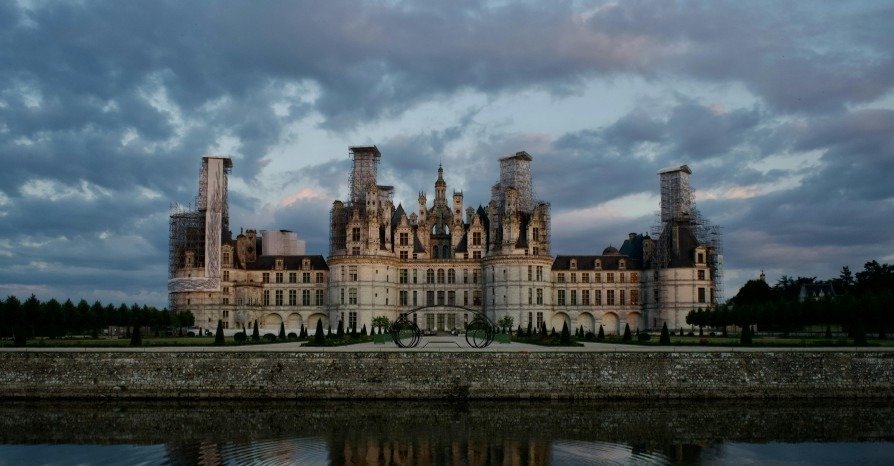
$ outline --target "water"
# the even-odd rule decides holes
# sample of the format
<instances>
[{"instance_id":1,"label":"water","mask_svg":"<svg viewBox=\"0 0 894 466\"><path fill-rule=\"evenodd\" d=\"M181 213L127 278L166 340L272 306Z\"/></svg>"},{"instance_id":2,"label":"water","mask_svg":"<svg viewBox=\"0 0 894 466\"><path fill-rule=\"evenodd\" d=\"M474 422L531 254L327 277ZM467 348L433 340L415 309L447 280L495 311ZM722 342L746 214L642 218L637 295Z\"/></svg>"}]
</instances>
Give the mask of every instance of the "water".
<instances>
[{"instance_id":1,"label":"water","mask_svg":"<svg viewBox=\"0 0 894 466\"><path fill-rule=\"evenodd\" d=\"M426 402L412 401L367 402L345 401L315 402L272 401L258 402L3 402L0 406L0 465L189 465L193 464L406 465L691 465L753 464L758 465L844 464L849 465L894 465L894 404L883 400L815 400L811 401L663 402L659 401L547 402Z\"/></svg>"}]
</instances>

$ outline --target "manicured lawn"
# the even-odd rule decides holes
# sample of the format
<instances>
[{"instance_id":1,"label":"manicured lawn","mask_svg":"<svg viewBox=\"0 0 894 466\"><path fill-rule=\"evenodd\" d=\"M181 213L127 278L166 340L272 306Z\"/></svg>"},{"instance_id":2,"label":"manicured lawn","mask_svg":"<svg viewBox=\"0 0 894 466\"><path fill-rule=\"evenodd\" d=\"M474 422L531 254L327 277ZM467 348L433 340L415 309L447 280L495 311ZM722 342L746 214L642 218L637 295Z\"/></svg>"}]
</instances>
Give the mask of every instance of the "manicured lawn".
<instances>
[{"instance_id":1,"label":"manicured lawn","mask_svg":"<svg viewBox=\"0 0 894 466\"><path fill-rule=\"evenodd\" d=\"M828 339L824 338L772 337L754 337L750 347L855 347L853 339L845 338L836 338ZM671 346L741 346L738 336L723 337L719 336L706 336L702 337L694 336L671 336ZM602 343L625 344L649 346L658 346L658 335L652 335L650 340L645 342L636 341L636 336L632 342L623 342L620 337L608 337L602 341L593 340L594 343ZM890 339L881 340L869 338L867 346L874 347L894 347L894 340Z\"/></svg>"},{"instance_id":2,"label":"manicured lawn","mask_svg":"<svg viewBox=\"0 0 894 466\"><path fill-rule=\"evenodd\" d=\"M58 339L38 338L27 340L27 347L84 347L103 348L128 347L130 342L128 338L112 339L101 338L97 339ZM214 342L214 337L143 337L142 342L142 347L181 346L185 347L194 346L212 346ZM271 344L282 343L282 341L270 342L263 339L259 342L253 343L249 341L243 345ZM12 340L1 340L0 347L13 347ZM227 337L225 340L227 347L236 345L232 337Z\"/></svg>"}]
</instances>

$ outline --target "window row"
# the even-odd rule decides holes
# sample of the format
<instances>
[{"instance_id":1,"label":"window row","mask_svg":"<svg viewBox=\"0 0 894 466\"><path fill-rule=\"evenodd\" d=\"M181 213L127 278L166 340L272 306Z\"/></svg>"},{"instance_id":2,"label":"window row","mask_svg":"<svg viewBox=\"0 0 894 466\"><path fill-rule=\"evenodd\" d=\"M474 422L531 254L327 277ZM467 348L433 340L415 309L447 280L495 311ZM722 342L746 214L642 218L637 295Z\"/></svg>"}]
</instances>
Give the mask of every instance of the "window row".
<instances>
[{"instance_id":1,"label":"window row","mask_svg":"<svg viewBox=\"0 0 894 466\"><path fill-rule=\"evenodd\" d=\"M273 274L274 283L285 283L285 273L281 272L277 272ZM311 283L312 273L310 272L301 272L301 283L307 284ZM314 274L314 283L321 284L325 283L325 277L323 272L317 272ZM298 283L298 278L299 274L296 272L288 272L288 283ZM271 283L271 273L265 271L262 275L262 283ZM224 271L223 277L224 281L229 281L229 271Z\"/></svg>"},{"instance_id":2,"label":"window row","mask_svg":"<svg viewBox=\"0 0 894 466\"><path fill-rule=\"evenodd\" d=\"M557 290L556 299L557 306L575 306L579 305L586 306L593 305L597 306L632 305L637 305L640 303L639 296L639 290L606 290L603 296L603 290L569 290Z\"/></svg>"},{"instance_id":3,"label":"window row","mask_svg":"<svg viewBox=\"0 0 894 466\"><path fill-rule=\"evenodd\" d=\"M603 283L603 278L605 283L616 283L616 278L618 283L635 283L639 282L639 276L638 272L631 272L627 273L623 272L604 272L606 273L597 272L593 273L583 272L579 273L575 272L565 273L567 272L558 272L556 276L557 283L567 283L566 278L570 278L570 283L578 283L578 277L581 283L591 283L591 275L592 277L592 283Z\"/></svg>"},{"instance_id":4,"label":"window row","mask_svg":"<svg viewBox=\"0 0 894 466\"><path fill-rule=\"evenodd\" d=\"M264 306L281 306L285 305L292 306L298 306L298 290L264 290L262 302ZM301 290L301 306L320 306L325 305L325 291L321 289L317 290L313 290L313 302L311 299L311 290ZM287 301L283 298L287 296ZM286 295L285 291L289 292ZM273 298L271 301L271 294Z\"/></svg>"}]
</instances>

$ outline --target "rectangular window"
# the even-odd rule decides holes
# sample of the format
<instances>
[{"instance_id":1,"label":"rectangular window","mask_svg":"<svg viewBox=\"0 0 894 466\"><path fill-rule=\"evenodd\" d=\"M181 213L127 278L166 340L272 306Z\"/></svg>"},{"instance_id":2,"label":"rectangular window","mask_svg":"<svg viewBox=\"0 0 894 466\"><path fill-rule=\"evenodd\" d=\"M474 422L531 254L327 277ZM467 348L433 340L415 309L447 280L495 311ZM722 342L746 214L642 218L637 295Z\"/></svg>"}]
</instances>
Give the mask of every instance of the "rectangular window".
<instances>
[{"instance_id":1,"label":"rectangular window","mask_svg":"<svg viewBox=\"0 0 894 466\"><path fill-rule=\"evenodd\" d=\"M278 306L282 306L283 304L283 290L275 290L275 305Z\"/></svg>"},{"instance_id":2,"label":"rectangular window","mask_svg":"<svg viewBox=\"0 0 894 466\"><path fill-rule=\"evenodd\" d=\"M402 289L399 293L399 304L402 306L407 306L408 304L408 291Z\"/></svg>"},{"instance_id":3,"label":"rectangular window","mask_svg":"<svg viewBox=\"0 0 894 466\"><path fill-rule=\"evenodd\" d=\"M533 290L532 288L528 288L528 303L529 305L533 304Z\"/></svg>"},{"instance_id":4,"label":"rectangular window","mask_svg":"<svg viewBox=\"0 0 894 466\"><path fill-rule=\"evenodd\" d=\"M697 263L702 264L700 263L704 263L704 253L699 252L697 255Z\"/></svg>"},{"instance_id":5,"label":"rectangular window","mask_svg":"<svg viewBox=\"0 0 894 466\"><path fill-rule=\"evenodd\" d=\"M594 305L599 306L603 305L602 304L602 294L601 290L594 290Z\"/></svg>"},{"instance_id":6,"label":"rectangular window","mask_svg":"<svg viewBox=\"0 0 894 466\"><path fill-rule=\"evenodd\" d=\"M356 228L352 228L352 241L357 242L361 241L360 228L358 227L354 227Z\"/></svg>"},{"instance_id":7,"label":"rectangular window","mask_svg":"<svg viewBox=\"0 0 894 466\"><path fill-rule=\"evenodd\" d=\"M698 302L701 303L705 303L706 301L706 289L702 287L698 288Z\"/></svg>"},{"instance_id":8,"label":"rectangular window","mask_svg":"<svg viewBox=\"0 0 894 466\"><path fill-rule=\"evenodd\" d=\"M541 266L537 266L536 269L536 280L538 281L542 281L543 279L543 267Z\"/></svg>"},{"instance_id":9,"label":"rectangular window","mask_svg":"<svg viewBox=\"0 0 894 466\"><path fill-rule=\"evenodd\" d=\"M473 259L478 260L482 259L481 258L481 251L473 251Z\"/></svg>"},{"instance_id":10,"label":"rectangular window","mask_svg":"<svg viewBox=\"0 0 894 466\"><path fill-rule=\"evenodd\" d=\"M440 305L444 305L445 303L445 296L444 291L437 291L437 304Z\"/></svg>"},{"instance_id":11,"label":"rectangular window","mask_svg":"<svg viewBox=\"0 0 894 466\"><path fill-rule=\"evenodd\" d=\"M316 275L316 283L318 284L322 284L325 282L324 279L324 273L322 272L317 272Z\"/></svg>"},{"instance_id":12,"label":"rectangular window","mask_svg":"<svg viewBox=\"0 0 894 466\"><path fill-rule=\"evenodd\" d=\"M222 272L223 276L223 281L229 281L230 279L230 275L228 270L225 270Z\"/></svg>"},{"instance_id":13,"label":"rectangular window","mask_svg":"<svg viewBox=\"0 0 894 466\"><path fill-rule=\"evenodd\" d=\"M560 283L565 283L565 274L563 273L558 273L557 276L557 282Z\"/></svg>"},{"instance_id":14,"label":"rectangular window","mask_svg":"<svg viewBox=\"0 0 894 466\"><path fill-rule=\"evenodd\" d=\"M533 279L533 266L529 265L527 267L527 279L528 281L532 281Z\"/></svg>"},{"instance_id":15,"label":"rectangular window","mask_svg":"<svg viewBox=\"0 0 894 466\"><path fill-rule=\"evenodd\" d=\"M473 306L481 306L482 302L481 295L481 291L477 289L473 291Z\"/></svg>"},{"instance_id":16,"label":"rectangular window","mask_svg":"<svg viewBox=\"0 0 894 466\"><path fill-rule=\"evenodd\" d=\"M311 297L310 290L302 290L302 305L305 306L310 306L311 304Z\"/></svg>"},{"instance_id":17,"label":"rectangular window","mask_svg":"<svg viewBox=\"0 0 894 466\"><path fill-rule=\"evenodd\" d=\"M297 304L297 290L291 289L293 290L289 290L289 292L288 297L289 295L288 302L289 306L296 306Z\"/></svg>"},{"instance_id":18,"label":"rectangular window","mask_svg":"<svg viewBox=\"0 0 894 466\"><path fill-rule=\"evenodd\" d=\"M630 275L630 283L638 283L638 273L634 272L631 272Z\"/></svg>"},{"instance_id":19,"label":"rectangular window","mask_svg":"<svg viewBox=\"0 0 894 466\"><path fill-rule=\"evenodd\" d=\"M413 269L413 278L412 283L414 284L418 283L418 271L417 269Z\"/></svg>"},{"instance_id":20,"label":"rectangular window","mask_svg":"<svg viewBox=\"0 0 894 466\"><path fill-rule=\"evenodd\" d=\"M634 289L630 291L630 305L638 305L639 303L639 291Z\"/></svg>"},{"instance_id":21,"label":"rectangular window","mask_svg":"<svg viewBox=\"0 0 894 466\"><path fill-rule=\"evenodd\" d=\"M265 283L269 283L270 281L270 275L268 272L264 272L263 274L262 272L262 282Z\"/></svg>"},{"instance_id":22,"label":"rectangular window","mask_svg":"<svg viewBox=\"0 0 894 466\"><path fill-rule=\"evenodd\" d=\"M321 289L317 289L319 290L315 290L315 305L317 306L321 306L325 305L325 291Z\"/></svg>"},{"instance_id":23,"label":"rectangular window","mask_svg":"<svg viewBox=\"0 0 894 466\"><path fill-rule=\"evenodd\" d=\"M625 283L626 281L626 277L624 273L619 273L619 283Z\"/></svg>"},{"instance_id":24,"label":"rectangular window","mask_svg":"<svg viewBox=\"0 0 894 466\"><path fill-rule=\"evenodd\" d=\"M625 290L619 290L619 305L625 305L626 303L625 294Z\"/></svg>"},{"instance_id":25,"label":"rectangular window","mask_svg":"<svg viewBox=\"0 0 894 466\"><path fill-rule=\"evenodd\" d=\"M468 284L469 274L469 270L467 269L463 269L463 284Z\"/></svg>"},{"instance_id":26,"label":"rectangular window","mask_svg":"<svg viewBox=\"0 0 894 466\"><path fill-rule=\"evenodd\" d=\"M357 266L349 266L349 281L358 281L358 270Z\"/></svg>"},{"instance_id":27,"label":"rectangular window","mask_svg":"<svg viewBox=\"0 0 894 466\"><path fill-rule=\"evenodd\" d=\"M543 312L537 312L536 315L536 323L538 328L542 327L543 323L544 323Z\"/></svg>"},{"instance_id":28,"label":"rectangular window","mask_svg":"<svg viewBox=\"0 0 894 466\"><path fill-rule=\"evenodd\" d=\"M399 233L399 245L402 246L408 246L409 242L409 236L408 232L403 232Z\"/></svg>"},{"instance_id":29,"label":"rectangular window","mask_svg":"<svg viewBox=\"0 0 894 466\"><path fill-rule=\"evenodd\" d=\"M413 295L412 304L414 306L418 306L418 296L417 291L413 291Z\"/></svg>"},{"instance_id":30,"label":"rectangular window","mask_svg":"<svg viewBox=\"0 0 894 466\"><path fill-rule=\"evenodd\" d=\"M426 292L426 305L430 306L435 304L434 291L430 290Z\"/></svg>"},{"instance_id":31,"label":"rectangular window","mask_svg":"<svg viewBox=\"0 0 894 466\"><path fill-rule=\"evenodd\" d=\"M223 299L223 303L224 305L228 305L229 303L229 298L225 297ZM223 311L226 312L228 311Z\"/></svg>"},{"instance_id":32,"label":"rectangular window","mask_svg":"<svg viewBox=\"0 0 894 466\"><path fill-rule=\"evenodd\" d=\"M340 304L343 305L345 304L345 290L346 289L342 288L340 290Z\"/></svg>"},{"instance_id":33,"label":"rectangular window","mask_svg":"<svg viewBox=\"0 0 894 466\"><path fill-rule=\"evenodd\" d=\"M557 293L557 305L560 306L564 306L565 304L565 290L558 290Z\"/></svg>"},{"instance_id":34,"label":"rectangular window","mask_svg":"<svg viewBox=\"0 0 894 466\"><path fill-rule=\"evenodd\" d=\"M478 284L479 282L479 275L480 275L478 270L474 270L473 273L473 281L472 279L473 284Z\"/></svg>"},{"instance_id":35,"label":"rectangular window","mask_svg":"<svg viewBox=\"0 0 894 466\"><path fill-rule=\"evenodd\" d=\"M358 304L357 303L357 288L349 288L349 304L354 305Z\"/></svg>"},{"instance_id":36,"label":"rectangular window","mask_svg":"<svg viewBox=\"0 0 894 466\"><path fill-rule=\"evenodd\" d=\"M570 293L570 304L574 306L575 305L577 305L577 290L571 290Z\"/></svg>"},{"instance_id":37,"label":"rectangular window","mask_svg":"<svg viewBox=\"0 0 894 466\"><path fill-rule=\"evenodd\" d=\"M533 241L539 242L540 240L540 233L539 228L534 227L532 233L532 237Z\"/></svg>"},{"instance_id":38,"label":"rectangular window","mask_svg":"<svg viewBox=\"0 0 894 466\"><path fill-rule=\"evenodd\" d=\"M456 273L454 269L448 269L447 274L447 283L450 284L455 284L456 282Z\"/></svg>"},{"instance_id":39,"label":"rectangular window","mask_svg":"<svg viewBox=\"0 0 894 466\"><path fill-rule=\"evenodd\" d=\"M289 283L297 283L297 273L293 272L290 272L289 275Z\"/></svg>"},{"instance_id":40,"label":"rectangular window","mask_svg":"<svg viewBox=\"0 0 894 466\"><path fill-rule=\"evenodd\" d=\"M350 311L348 314L349 317L348 326L349 329L356 329L357 327L357 312L355 311Z\"/></svg>"},{"instance_id":41,"label":"rectangular window","mask_svg":"<svg viewBox=\"0 0 894 466\"><path fill-rule=\"evenodd\" d=\"M587 306L591 305L590 304L590 291L588 290L582 290L581 293L581 304Z\"/></svg>"},{"instance_id":42,"label":"rectangular window","mask_svg":"<svg viewBox=\"0 0 894 466\"><path fill-rule=\"evenodd\" d=\"M473 232L472 239L472 245L475 246L481 246L482 236L481 232Z\"/></svg>"},{"instance_id":43,"label":"rectangular window","mask_svg":"<svg viewBox=\"0 0 894 466\"><path fill-rule=\"evenodd\" d=\"M585 272L581 274L581 282L584 283L589 283L590 281L590 274Z\"/></svg>"},{"instance_id":44,"label":"rectangular window","mask_svg":"<svg viewBox=\"0 0 894 466\"><path fill-rule=\"evenodd\" d=\"M357 256L355 255L360 255L360 248L358 247L352 247L352 251L351 254Z\"/></svg>"},{"instance_id":45,"label":"rectangular window","mask_svg":"<svg viewBox=\"0 0 894 466\"><path fill-rule=\"evenodd\" d=\"M408 260L409 256L408 255L408 251L404 250L400 250L399 253L400 260Z\"/></svg>"},{"instance_id":46,"label":"rectangular window","mask_svg":"<svg viewBox=\"0 0 894 466\"><path fill-rule=\"evenodd\" d=\"M463 304L464 306L468 306L469 304L469 295L468 290L464 290L463 293Z\"/></svg>"},{"instance_id":47,"label":"rectangular window","mask_svg":"<svg viewBox=\"0 0 894 466\"><path fill-rule=\"evenodd\" d=\"M575 273L570 273L571 283L577 283L577 274Z\"/></svg>"},{"instance_id":48,"label":"rectangular window","mask_svg":"<svg viewBox=\"0 0 894 466\"><path fill-rule=\"evenodd\" d=\"M408 270L406 269L399 269L399 283L403 284L407 284L408 282Z\"/></svg>"},{"instance_id":49,"label":"rectangular window","mask_svg":"<svg viewBox=\"0 0 894 466\"><path fill-rule=\"evenodd\" d=\"M450 305L456 305L455 291L451 290L447 292L447 304Z\"/></svg>"},{"instance_id":50,"label":"rectangular window","mask_svg":"<svg viewBox=\"0 0 894 466\"><path fill-rule=\"evenodd\" d=\"M606 293L606 305L611 306L615 305L615 297L614 290L607 290Z\"/></svg>"},{"instance_id":51,"label":"rectangular window","mask_svg":"<svg viewBox=\"0 0 894 466\"><path fill-rule=\"evenodd\" d=\"M705 280L705 270L698 270L697 273L697 279L700 280Z\"/></svg>"},{"instance_id":52,"label":"rectangular window","mask_svg":"<svg viewBox=\"0 0 894 466\"><path fill-rule=\"evenodd\" d=\"M277 283L283 283L283 273L279 272L278 271L275 275L276 284Z\"/></svg>"},{"instance_id":53,"label":"rectangular window","mask_svg":"<svg viewBox=\"0 0 894 466\"><path fill-rule=\"evenodd\" d=\"M599 273L594 273L594 283L598 283L596 284L602 283L602 275Z\"/></svg>"},{"instance_id":54,"label":"rectangular window","mask_svg":"<svg viewBox=\"0 0 894 466\"><path fill-rule=\"evenodd\" d=\"M543 289L539 287L536 291L536 304L541 305L543 304Z\"/></svg>"},{"instance_id":55,"label":"rectangular window","mask_svg":"<svg viewBox=\"0 0 894 466\"><path fill-rule=\"evenodd\" d=\"M302 283L308 284L306 283L311 283L311 275L309 272L305 272L303 273L302 274Z\"/></svg>"},{"instance_id":56,"label":"rectangular window","mask_svg":"<svg viewBox=\"0 0 894 466\"><path fill-rule=\"evenodd\" d=\"M606 282L609 283L613 283L615 282L615 278L614 273L609 272L609 273L606 274Z\"/></svg>"}]
</instances>

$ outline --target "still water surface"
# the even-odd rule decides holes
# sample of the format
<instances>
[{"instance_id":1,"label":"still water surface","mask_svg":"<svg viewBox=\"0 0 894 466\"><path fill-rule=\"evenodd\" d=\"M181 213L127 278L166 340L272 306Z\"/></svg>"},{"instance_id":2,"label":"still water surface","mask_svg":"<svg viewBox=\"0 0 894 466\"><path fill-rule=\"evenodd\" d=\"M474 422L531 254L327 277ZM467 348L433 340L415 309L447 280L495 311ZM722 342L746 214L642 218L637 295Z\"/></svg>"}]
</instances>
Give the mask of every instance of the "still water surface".
<instances>
[{"instance_id":1,"label":"still water surface","mask_svg":"<svg viewBox=\"0 0 894 466\"><path fill-rule=\"evenodd\" d=\"M894 465L894 406L885 400L867 401L816 400L810 401L715 402L617 401L591 402L284 402L214 402L192 403L160 402L3 402L0 408L0 465L190 465L194 464L405 465L547 465L657 464L716 465L726 464L789 465L801 464Z\"/></svg>"}]
</instances>

